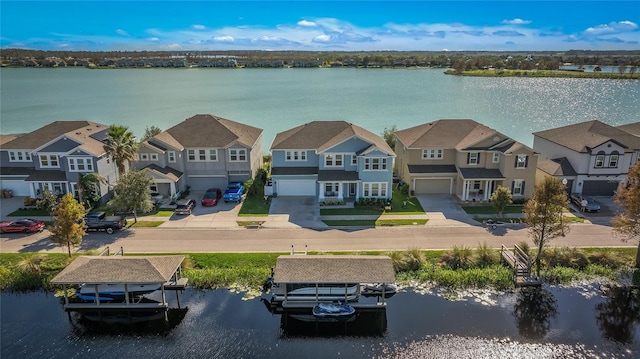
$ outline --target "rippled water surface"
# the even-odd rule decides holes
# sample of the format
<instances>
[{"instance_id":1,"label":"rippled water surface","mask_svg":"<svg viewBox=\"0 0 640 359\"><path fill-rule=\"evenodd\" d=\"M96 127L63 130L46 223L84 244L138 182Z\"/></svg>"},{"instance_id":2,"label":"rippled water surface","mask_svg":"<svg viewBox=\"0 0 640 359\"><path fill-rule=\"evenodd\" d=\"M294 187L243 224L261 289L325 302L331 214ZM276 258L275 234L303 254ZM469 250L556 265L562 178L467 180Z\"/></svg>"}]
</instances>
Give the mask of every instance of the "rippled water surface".
<instances>
[{"instance_id":1,"label":"rippled water surface","mask_svg":"<svg viewBox=\"0 0 640 359\"><path fill-rule=\"evenodd\" d=\"M158 357L195 358L410 358L636 358L640 352L640 332L637 312L640 305L637 295L629 291L603 291L594 285L580 288L547 288L540 291L521 291L503 294L470 293L451 301L430 290L422 292L414 288L404 290L388 300L387 312L360 312L352 322L317 323L305 312L291 312L287 314L272 314L259 299L245 300L242 294L221 290L199 291L190 289L181 294L179 304L172 292L170 296L171 308L168 317L139 322L101 324L75 314L66 314L58 298L42 292L23 294L1 293L2 331L1 358L70 358L103 357L152 358Z\"/></svg>"},{"instance_id":2,"label":"rippled water surface","mask_svg":"<svg viewBox=\"0 0 640 359\"><path fill-rule=\"evenodd\" d=\"M203 113L216 115L264 129L263 140L266 153L276 133L313 120L346 120L378 134L385 128L394 125L401 129L445 118L470 118L496 129L528 145L532 145L532 132L594 119L617 125L638 121L640 110L640 81L628 80L534 78L474 78L443 75L443 69L126 69L114 70L1 68L0 73L0 124L2 134L31 131L52 121L85 119L107 124L127 124L139 137L150 124L166 129L195 114Z\"/></svg>"}]
</instances>

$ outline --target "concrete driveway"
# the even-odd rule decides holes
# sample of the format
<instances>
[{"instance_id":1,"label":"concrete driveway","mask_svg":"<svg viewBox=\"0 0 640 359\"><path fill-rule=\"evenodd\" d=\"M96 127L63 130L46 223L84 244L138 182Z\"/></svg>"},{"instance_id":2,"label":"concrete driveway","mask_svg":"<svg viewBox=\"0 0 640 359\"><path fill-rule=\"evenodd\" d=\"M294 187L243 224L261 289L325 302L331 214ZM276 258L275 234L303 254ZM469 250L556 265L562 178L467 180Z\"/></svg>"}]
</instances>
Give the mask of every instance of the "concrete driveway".
<instances>
[{"instance_id":1,"label":"concrete driveway","mask_svg":"<svg viewBox=\"0 0 640 359\"><path fill-rule=\"evenodd\" d=\"M443 194L418 194L416 197L425 211L429 219L427 223L428 226L469 226L471 225L476 226L480 224L469 215L465 212L457 202L453 195Z\"/></svg>"},{"instance_id":2,"label":"concrete driveway","mask_svg":"<svg viewBox=\"0 0 640 359\"><path fill-rule=\"evenodd\" d=\"M163 224L159 227L168 228L239 228L237 224L237 217L243 203L230 202L226 203L221 199L216 206L206 207L201 206L201 202L204 192L192 192L187 197L196 200L196 206L191 215L178 215L174 214Z\"/></svg>"},{"instance_id":3,"label":"concrete driveway","mask_svg":"<svg viewBox=\"0 0 640 359\"><path fill-rule=\"evenodd\" d=\"M319 205L315 197L307 196L282 196L272 198L269 214L269 221L264 226L270 227L283 228L287 227L296 228L302 227L307 228L323 228L327 226L319 219Z\"/></svg>"}]
</instances>

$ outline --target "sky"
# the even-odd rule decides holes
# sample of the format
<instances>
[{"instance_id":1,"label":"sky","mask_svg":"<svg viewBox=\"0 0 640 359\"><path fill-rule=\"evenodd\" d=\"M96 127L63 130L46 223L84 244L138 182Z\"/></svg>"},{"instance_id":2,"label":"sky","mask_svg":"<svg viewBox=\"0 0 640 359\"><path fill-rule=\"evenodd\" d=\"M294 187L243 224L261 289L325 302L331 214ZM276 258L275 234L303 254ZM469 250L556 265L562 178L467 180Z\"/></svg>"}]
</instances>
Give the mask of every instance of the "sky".
<instances>
[{"instance_id":1,"label":"sky","mask_svg":"<svg viewBox=\"0 0 640 359\"><path fill-rule=\"evenodd\" d=\"M515 0L489 1L183 1L14 1L0 0L0 48L14 48L85 51L148 50L186 51L195 50L273 50L334 51L554 51L579 50L640 50L640 0L610 1L519 1Z\"/></svg>"}]
</instances>

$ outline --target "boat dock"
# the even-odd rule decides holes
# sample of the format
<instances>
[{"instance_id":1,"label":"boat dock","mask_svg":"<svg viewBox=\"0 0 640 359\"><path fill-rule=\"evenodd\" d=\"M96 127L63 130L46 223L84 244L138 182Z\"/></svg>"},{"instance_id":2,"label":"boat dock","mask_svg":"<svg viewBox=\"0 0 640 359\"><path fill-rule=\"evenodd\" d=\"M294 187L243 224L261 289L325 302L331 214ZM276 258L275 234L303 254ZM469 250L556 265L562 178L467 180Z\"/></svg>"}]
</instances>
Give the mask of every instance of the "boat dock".
<instances>
[{"instance_id":1,"label":"boat dock","mask_svg":"<svg viewBox=\"0 0 640 359\"><path fill-rule=\"evenodd\" d=\"M542 282L538 278L531 275L531 269L532 265L531 260L526 252L523 251L518 245L514 245L513 251L502 244L501 253L502 261L513 268L513 278L516 287L531 286L541 286Z\"/></svg>"}]
</instances>

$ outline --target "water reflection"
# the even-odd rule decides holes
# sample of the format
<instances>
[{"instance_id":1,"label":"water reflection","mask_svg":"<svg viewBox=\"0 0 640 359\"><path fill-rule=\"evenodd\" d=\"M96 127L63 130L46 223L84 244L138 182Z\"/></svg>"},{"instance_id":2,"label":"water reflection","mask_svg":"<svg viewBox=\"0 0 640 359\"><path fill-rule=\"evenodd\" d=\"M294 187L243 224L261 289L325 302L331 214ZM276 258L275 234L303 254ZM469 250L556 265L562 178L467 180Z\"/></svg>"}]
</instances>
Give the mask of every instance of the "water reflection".
<instances>
[{"instance_id":1,"label":"water reflection","mask_svg":"<svg viewBox=\"0 0 640 359\"><path fill-rule=\"evenodd\" d=\"M143 311L137 310L109 310L69 312L68 317L75 335L80 336L87 334L96 335L125 335L129 334L134 335L150 334L161 335L165 335L180 324L187 314L188 308L170 308L166 310L149 310Z\"/></svg>"},{"instance_id":2,"label":"water reflection","mask_svg":"<svg viewBox=\"0 0 640 359\"><path fill-rule=\"evenodd\" d=\"M356 314L346 319L333 319L317 318L312 314L310 309L307 310L286 310L281 314L280 326L283 336L290 337L302 336L327 337L345 336L354 337L360 337L383 336L387 329L386 309L364 310L359 309Z\"/></svg>"},{"instance_id":3,"label":"water reflection","mask_svg":"<svg viewBox=\"0 0 640 359\"><path fill-rule=\"evenodd\" d=\"M519 292L513 308L513 313L516 323L520 335L528 339L535 340L540 340L544 338L548 332L551 326L551 320L556 317L558 312L557 307L557 302L553 294L544 288L538 287L523 287Z\"/></svg>"},{"instance_id":4,"label":"water reflection","mask_svg":"<svg viewBox=\"0 0 640 359\"><path fill-rule=\"evenodd\" d=\"M604 338L626 344L632 343L636 327L640 321L640 289L620 286L608 286L604 288L606 301L599 303L595 306L597 313L596 320Z\"/></svg>"}]
</instances>

